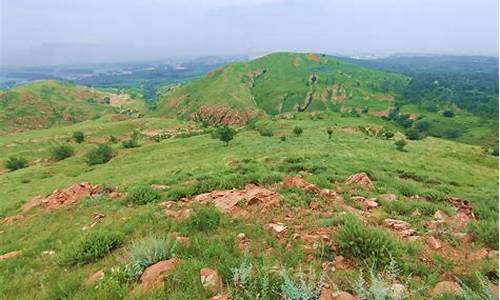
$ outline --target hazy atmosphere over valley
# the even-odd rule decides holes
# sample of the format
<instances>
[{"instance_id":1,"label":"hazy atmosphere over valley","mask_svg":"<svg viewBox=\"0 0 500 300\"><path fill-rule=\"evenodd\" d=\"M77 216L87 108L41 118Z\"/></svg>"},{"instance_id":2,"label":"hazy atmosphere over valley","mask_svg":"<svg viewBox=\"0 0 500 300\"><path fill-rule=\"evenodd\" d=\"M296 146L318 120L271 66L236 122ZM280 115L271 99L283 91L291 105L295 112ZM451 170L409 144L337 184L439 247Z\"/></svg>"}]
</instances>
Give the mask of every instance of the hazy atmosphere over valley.
<instances>
[{"instance_id":1,"label":"hazy atmosphere over valley","mask_svg":"<svg viewBox=\"0 0 500 300\"><path fill-rule=\"evenodd\" d=\"M0 0L0 300L112 299L227 300L499 300L499 43L498 2L493 0L203 0Z\"/></svg>"}]
</instances>

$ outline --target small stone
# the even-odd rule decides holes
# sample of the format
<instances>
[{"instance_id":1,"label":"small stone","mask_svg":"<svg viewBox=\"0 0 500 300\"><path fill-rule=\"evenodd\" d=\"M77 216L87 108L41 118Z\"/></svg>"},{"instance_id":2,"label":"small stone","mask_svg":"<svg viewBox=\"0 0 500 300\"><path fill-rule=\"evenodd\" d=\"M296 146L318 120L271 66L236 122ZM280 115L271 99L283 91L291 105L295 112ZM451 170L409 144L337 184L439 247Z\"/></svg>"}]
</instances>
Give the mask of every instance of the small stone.
<instances>
[{"instance_id":1,"label":"small stone","mask_svg":"<svg viewBox=\"0 0 500 300\"><path fill-rule=\"evenodd\" d=\"M426 242L432 249L437 250L441 248L442 246L441 242L439 240L432 236L430 236L426 238Z\"/></svg>"},{"instance_id":2,"label":"small stone","mask_svg":"<svg viewBox=\"0 0 500 300\"><path fill-rule=\"evenodd\" d=\"M282 223L272 223L270 224L269 224L272 229L277 233L280 233L286 230L287 228L287 226Z\"/></svg>"},{"instance_id":3,"label":"small stone","mask_svg":"<svg viewBox=\"0 0 500 300\"><path fill-rule=\"evenodd\" d=\"M449 217L446 213L440 210L439 210L434 214L433 218L440 221L446 221Z\"/></svg>"},{"instance_id":4,"label":"small stone","mask_svg":"<svg viewBox=\"0 0 500 300\"><path fill-rule=\"evenodd\" d=\"M0 261L3 260L4 260L16 257L21 255L23 253L20 251L11 251L13 252L9 252L2 255L0 255Z\"/></svg>"},{"instance_id":5,"label":"small stone","mask_svg":"<svg viewBox=\"0 0 500 300\"><path fill-rule=\"evenodd\" d=\"M382 194L378 196L378 199L384 201L390 202L391 201L395 201L397 200L397 196L393 194Z\"/></svg>"},{"instance_id":6,"label":"small stone","mask_svg":"<svg viewBox=\"0 0 500 300\"><path fill-rule=\"evenodd\" d=\"M356 300L357 298L350 294L350 293L342 291L341 291L333 294L333 300Z\"/></svg>"},{"instance_id":7,"label":"small stone","mask_svg":"<svg viewBox=\"0 0 500 300\"><path fill-rule=\"evenodd\" d=\"M42 256L51 256L55 254L55 251L51 250L45 250L47 251L42 251Z\"/></svg>"},{"instance_id":8,"label":"small stone","mask_svg":"<svg viewBox=\"0 0 500 300\"><path fill-rule=\"evenodd\" d=\"M217 271L214 270L210 268L204 268L200 270L200 279L202 284L204 288L211 291L215 293L216 292L222 290L222 281Z\"/></svg>"},{"instance_id":9,"label":"small stone","mask_svg":"<svg viewBox=\"0 0 500 300\"><path fill-rule=\"evenodd\" d=\"M334 299L333 296L331 289L327 288L323 288L321 292L319 300L332 300Z\"/></svg>"},{"instance_id":10,"label":"small stone","mask_svg":"<svg viewBox=\"0 0 500 300\"><path fill-rule=\"evenodd\" d=\"M246 239L246 235L243 233L239 233L237 236L238 240L245 240Z\"/></svg>"}]
</instances>

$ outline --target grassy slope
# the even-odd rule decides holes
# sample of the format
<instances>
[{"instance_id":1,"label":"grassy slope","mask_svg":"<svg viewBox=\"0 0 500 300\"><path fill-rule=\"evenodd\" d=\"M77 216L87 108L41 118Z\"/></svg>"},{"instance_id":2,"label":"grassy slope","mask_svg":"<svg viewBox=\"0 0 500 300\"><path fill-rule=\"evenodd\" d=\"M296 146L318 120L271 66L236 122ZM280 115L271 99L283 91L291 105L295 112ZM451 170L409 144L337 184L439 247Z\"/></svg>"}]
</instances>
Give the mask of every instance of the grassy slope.
<instances>
[{"instance_id":1,"label":"grassy slope","mask_svg":"<svg viewBox=\"0 0 500 300\"><path fill-rule=\"evenodd\" d=\"M91 119L96 119L109 112L113 112L117 109L103 102L105 97L112 97L116 95L94 89L63 82L53 81L37 81L0 92L0 134L20 130L47 128L56 125L67 125Z\"/></svg>"},{"instance_id":2,"label":"grassy slope","mask_svg":"<svg viewBox=\"0 0 500 300\"><path fill-rule=\"evenodd\" d=\"M392 142L340 130L344 126L354 127L382 124L382 120L373 117L341 118L336 113L314 122L305 113L300 120L258 121L257 126L270 126L274 131L275 137L261 137L253 130L245 130L238 134L228 147L206 135L166 140L160 143L151 143L135 149L121 149L115 145L118 156L105 165L89 167L84 163L83 152L93 146L87 143L76 146L76 156L57 163L42 162L28 168L0 175L0 214L13 215L23 202L36 195L50 193L53 189L84 181L124 188L137 183L159 183L168 185L175 189L203 176L214 176L222 180L236 170L232 162L247 159L254 161L253 169L276 172L282 175L293 175L294 171L287 171L285 158L301 158L305 165L311 165L308 179L326 188L333 188L350 174L363 170L369 171L376 180L377 194L387 192L417 194L446 194L471 199L482 220L494 221L498 216L498 159L484 154L478 147L432 138L409 143L407 152L396 151ZM85 288L82 284L84 278L101 268L126 264L127 252L122 248L100 261L80 267L71 267L64 273L54 258L41 256L41 251L54 250L58 253L70 242L84 233L80 228L91 223L92 212L102 212L108 217L97 227L120 230L127 234L127 246L144 235L183 230L182 226L164 216L158 206L152 205L130 207L104 200L85 203L55 212L31 211L27 222L11 225L0 224L1 239L0 253L22 249L23 256L0 264L0 294L13 295L20 299L43 295L50 298L63 295L83 299L103 297L98 295L98 290ZM206 299L207 295L196 282L199 268L210 265L223 269L225 280L229 277L229 267L237 266L241 259L230 246L237 232L245 232L254 242L275 240L263 232L261 225L225 220L220 229L208 235L195 232L187 232L195 244L188 254L189 262L175 274L178 281L167 286L171 299ZM167 127L187 125L174 120L143 119L117 122L103 120L86 122L69 127L48 129L19 135L0 136L1 156L21 153L33 160L47 157L48 150L54 143L66 141L73 130L82 130L88 133L91 142L103 141L109 134L121 136L131 132L134 128ZM292 266L305 263L300 251L280 249L276 244L277 250L273 256L257 259L254 263L265 261L272 265ZM398 171L413 172L427 182L398 178ZM438 265L425 280L430 285L443 270ZM324 129L334 123L338 125L332 141L328 139ZM291 137L291 130L298 125L305 129L301 138ZM110 286L104 292L107 297L120 291L118 286ZM289 135L286 142L279 141L279 135Z\"/></svg>"},{"instance_id":3,"label":"grassy slope","mask_svg":"<svg viewBox=\"0 0 500 300\"><path fill-rule=\"evenodd\" d=\"M246 63L234 63L216 70L212 72L206 77L187 84L174 91L162 96L163 101L159 103L158 115L172 115L176 114L185 115L197 110L202 106L226 105L239 110L253 110L257 108L271 114L293 111L297 111L297 106L304 107L309 93L312 93L312 102L307 111L324 109L334 106L333 93L341 95L339 101L342 106L363 108L368 107L376 111L381 111L387 108L395 95L395 90L406 82L406 77L386 72L368 69L343 62L339 60L311 54L285 53L274 53ZM308 83L314 74L318 79L315 83Z\"/></svg>"}]
</instances>

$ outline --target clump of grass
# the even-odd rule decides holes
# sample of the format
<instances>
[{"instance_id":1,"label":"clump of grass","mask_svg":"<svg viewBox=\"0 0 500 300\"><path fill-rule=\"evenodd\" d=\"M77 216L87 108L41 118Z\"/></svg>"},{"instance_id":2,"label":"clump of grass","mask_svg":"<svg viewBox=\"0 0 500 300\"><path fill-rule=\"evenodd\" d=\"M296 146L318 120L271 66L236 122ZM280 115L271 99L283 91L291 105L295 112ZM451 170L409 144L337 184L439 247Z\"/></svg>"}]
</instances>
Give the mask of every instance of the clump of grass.
<instances>
[{"instance_id":1,"label":"clump of grass","mask_svg":"<svg viewBox=\"0 0 500 300\"><path fill-rule=\"evenodd\" d=\"M129 148L135 148L140 147L139 138L139 134L137 131L133 133L132 137L128 140L123 141L122 144L123 147L128 149Z\"/></svg>"},{"instance_id":2,"label":"clump of grass","mask_svg":"<svg viewBox=\"0 0 500 300\"><path fill-rule=\"evenodd\" d=\"M14 171L19 169L26 168L28 165L28 161L24 157L18 156L20 157L10 157L6 160L4 164L6 168L10 170L10 171Z\"/></svg>"},{"instance_id":3,"label":"clump of grass","mask_svg":"<svg viewBox=\"0 0 500 300\"><path fill-rule=\"evenodd\" d=\"M232 277L231 299L273 299L279 296L276 292L279 286L278 281L263 270L256 269L249 262L242 262L239 267L231 268Z\"/></svg>"},{"instance_id":4,"label":"clump of grass","mask_svg":"<svg viewBox=\"0 0 500 300\"><path fill-rule=\"evenodd\" d=\"M297 126L295 128L294 126L293 133L296 137L300 137L302 135L303 131L303 129L301 127Z\"/></svg>"},{"instance_id":5,"label":"clump of grass","mask_svg":"<svg viewBox=\"0 0 500 300\"><path fill-rule=\"evenodd\" d=\"M127 201L136 204L145 204L156 201L156 200L160 199L161 195L159 191L154 189L150 186L145 184L144 184L133 186L128 189L126 200L127 198Z\"/></svg>"},{"instance_id":6,"label":"clump of grass","mask_svg":"<svg viewBox=\"0 0 500 300\"><path fill-rule=\"evenodd\" d=\"M73 242L66 248L62 251L59 257L59 263L63 265L76 265L90 263L102 258L116 248L122 245L124 238L124 234L120 232L104 230L96 230L98 231L93 231L85 235Z\"/></svg>"},{"instance_id":7,"label":"clump of grass","mask_svg":"<svg viewBox=\"0 0 500 300\"><path fill-rule=\"evenodd\" d=\"M70 157L73 156L74 152L74 148L69 145L61 145L52 149L51 156L55 161L60 161Z\"/></svg>"},{"instance_id":8,"label":"clump of grass","mask_svg":"<svg viewBox=\"0 0 500 300\"><path fill-rule=\"evenodd\" d=\"M257 130L260 135L260 136L267 137L272 137L274 135L272 129L267 127L262 127L264 128L258 128Z\"/></svg>"},{"instance_id":9,"label":"clump of grass","mask_svg":"<svg viewBox=\"0 0 500 300\"><path fill-rule=\"evenodd\" d=\"M198 231L205 231L203 232L210 231L216 229L219 225L221 221L221 213L214 207L208 206L204 206L199 208L195 214L188 220L189 227L194 229Z\"/></svg>"},{"instance_id":10,"label":"clump of grass","mask_svg":"<svg viewBox=\"0 0 500 300\"><path fill-rule=\"evenodd\" d=\"M409 298L408 297L406 290L397 290L393 289L392 284L400 279L400 274L401 272L394 260L391 260L390 264L379 273L378 274L374 268L369 268L368 275L368 280L365 280L363 272L361 271L358 279L354 284L354 290L356 291L356 295L362 299L371 300L386 299L397 300Z\"/></svg>"},{"instance_id":11,"label":"clump of grass","mask_svg":"<svg viewBox=\"0 0 500 300\"><path fill-rule=\"evenodd\" d=\"M313 199L313 195L309 192L299 188L295 187L290 187L288 188L284 188L280 190L281 200L282 198L283 202L293 207L307 207Z\"/></svg>"},{"instance_id":12,"label":"clump of grass","mask_svg":"<svg viewBox=\"0 0 500 300\"><path fill-rule=\"evenodd\" d=\"M499 246L498 229L499 224L497 220L481 220L477 222L473 222L469 223L468 228L469 231L472 235L474 240L480 243L493 249L498 249Z\"/></svg>"},{"instance_id":13,"label":"clump of grass","mask_svg":"<svg viewBox=\"0 0 500 300\"><path fill-rule=\"evenodd\" d=\"M126 268L127 277L135 281L139 278L147 267L161 261L175 257L175 250L177 245L176 241L170 238L164 238L150 237L133 246L131 250L131 263Z\"/></svg>"},{"instance_id":14,"label":"clump of grass","mask_svg":"<svg viewBox=\"0 0 500 300\"><path fill-rule=\"evenodd\" d=\"M110 146L105 144L102 144L97 147L88 151L86 155L88 165L93 165L102 164L106 163L111 160L114 155L113 150Z\"/></svg>"},{"instance_id":15,"label":"clump of grass","mask_svg":"<svg viewBox=\"0 0 500 300\"><path fill-rule=\"evenodd\" d=\"M402 246L398 240L389 233L381 229L368 227L364 225L353 215L346 215L344 219L344 224L337 233L335 237L339 244L339 250L342 255L364 262L377 268L383 267L389 264L392 258L397 259L402 255Z\"/></svg>"}]
</instances>

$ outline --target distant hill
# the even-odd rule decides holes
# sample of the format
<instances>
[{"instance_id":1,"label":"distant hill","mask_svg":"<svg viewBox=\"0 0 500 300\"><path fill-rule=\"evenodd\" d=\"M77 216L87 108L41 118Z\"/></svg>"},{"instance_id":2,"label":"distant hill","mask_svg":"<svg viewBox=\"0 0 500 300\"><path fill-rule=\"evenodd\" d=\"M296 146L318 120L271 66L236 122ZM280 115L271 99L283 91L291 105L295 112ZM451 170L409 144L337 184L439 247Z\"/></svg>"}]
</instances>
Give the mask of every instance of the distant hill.
<instances>
[{"instance_id":1,"label":"distant hill","mask_svg":"<svg viewBox=\"0 0 500 300\"><path fill-rule=\"evenodd\" d=\"M271 115L289 112L325 110L332 110L336 111L368 108L374 111L385 111L409 80L406 76L357 66L337 59L315 54L287 53L275 53L247 62L237 62L212 71L204 78L196 80L174 89L169 89L161 95L156 114L212 121L223 119L228 123L244 123L248 118L257 113L266 113Z\"/></svg>"},{"instance_id":2,"label":"distant hill","mask_svg":"<svg viewBox=\"0 0 500 300\"><path fill-rule=\"evenodd\" d=\"M0 134L34 129L47 128L56 125L67 125L91 119L95 119L107 113L115 112L119 112L120 107L130 106L132 102L126 94L116 94L102 91L82 86L56 81L39 81L0 91Z\"/></svg>"}]
</instances>

